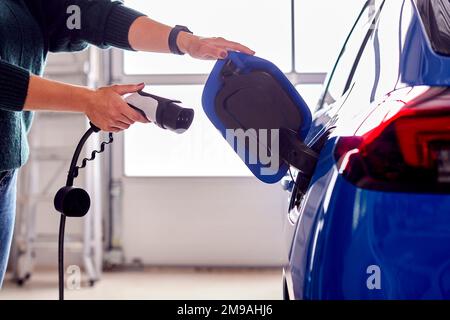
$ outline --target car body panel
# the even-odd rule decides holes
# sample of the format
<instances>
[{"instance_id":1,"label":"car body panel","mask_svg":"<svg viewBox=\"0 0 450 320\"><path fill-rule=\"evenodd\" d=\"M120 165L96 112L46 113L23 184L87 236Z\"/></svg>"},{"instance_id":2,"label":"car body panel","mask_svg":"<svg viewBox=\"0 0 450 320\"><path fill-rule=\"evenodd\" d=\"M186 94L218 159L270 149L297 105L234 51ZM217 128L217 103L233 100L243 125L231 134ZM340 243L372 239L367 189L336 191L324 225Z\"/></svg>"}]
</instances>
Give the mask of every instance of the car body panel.
<instances>
[{"instance_id":1,"label":"car body panel","mask_svg":"<svg viewBox=\"0 0 450 320\"><path fill-rule=\"evenodd\" d=\"M374 191L357 188L340 175L334 159L324 155L332 153L336 141L332 138L324 148L324 153L305 199L295 238L291 256L289 273L292 277L292 286L290 290L294 297L302 299L450 299L450 199L449 195L397 193ZM380 269L380 289L370 289L369 282L371 273L367 270L374 266Z\"/></svg>"},{"instance_id":2,"label":"car body panel","mask_svg":"<svg viewBox=\"0 0 450 320\"><path fill-rule=\"evenodd\" d=\"M339 173L334 155L336 145L340 138L355 135L363 122L376 108L390 99L414 93L420 94L436 86L450 86L450 58L437 54L433 51L413 0L386 1L359 63L363 71L373 71L373 77L367 83L367 77L358 80L358 73L354 77L347 92L334 103L320 107L313 116L312 126L306 141L311 147L326 133L331 133L321 151L317 167L308 189L299 207L292 208L288 215L299 217L289 226L296 229L290 246L290 262L284 269L289 297L295 299L450 299L450 194L425 194L375 191L358 188L348 181ZM373 287L373 275L378 272L380 287Z\"/></svg>"}]
</instances>

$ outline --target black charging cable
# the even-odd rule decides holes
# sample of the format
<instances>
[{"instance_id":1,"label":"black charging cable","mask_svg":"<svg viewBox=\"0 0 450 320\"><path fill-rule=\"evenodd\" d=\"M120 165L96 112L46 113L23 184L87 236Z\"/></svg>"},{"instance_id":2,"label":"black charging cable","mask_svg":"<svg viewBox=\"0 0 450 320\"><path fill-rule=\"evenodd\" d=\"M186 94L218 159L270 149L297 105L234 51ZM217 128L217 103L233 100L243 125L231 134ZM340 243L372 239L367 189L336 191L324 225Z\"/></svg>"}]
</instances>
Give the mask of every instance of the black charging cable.
<instances>
[{"instance_id":1,"label":"black charging cable","mask_svg":"<svg viewBox=\"0 0 450 320\"><path fill-rule=\"evenodd\" d=\"M85 168L88 162L95 160L97 154L104 152L106 146L114 141L112 133L109 133L109 140L102 143L99 150L94 150L91 154L91 158L83 158L81 166L77 166L80 155L87 141L92 134L100 132L100 129L91 123L88 131L83 136L77 146L73 155L65 186L59 190L55 197L54 204L57 211L61 213L60 222L58 242L58 271L59 293L59 300L64 300L64 243L66 219L68 217L82 217L86 215L90 207L90 198L88 193L84 189L74 187L74 180L79 176L79 170Z\"/></svg>"}]
</instances>

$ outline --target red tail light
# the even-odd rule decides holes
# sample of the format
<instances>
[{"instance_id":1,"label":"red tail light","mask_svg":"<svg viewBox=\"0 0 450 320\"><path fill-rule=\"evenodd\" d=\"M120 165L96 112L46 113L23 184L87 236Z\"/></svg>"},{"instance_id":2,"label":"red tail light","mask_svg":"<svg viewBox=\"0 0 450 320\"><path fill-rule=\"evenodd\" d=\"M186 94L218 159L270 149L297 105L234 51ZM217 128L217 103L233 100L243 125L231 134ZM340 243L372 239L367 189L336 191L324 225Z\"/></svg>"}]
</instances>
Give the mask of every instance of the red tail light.
<instances>
[{"instance_id":1,"label":"red tail light","mask_svg":"<svg viewBox=\"0 0 450 320\"><path fill-rule=\"evenodd\" d=\"M420 117L419 115L416 117L410 117L398 120L396 124L397 135L400 147L406 164L415 167L431 168L438 163L441 148L450 146L450 115L441 115Z\"/></svg>"},{"instance_id":2,"label":"red tail light","mask_svg":"<svg viewBox=\"0 0 450 320\"><path fill-rule=\"evenodd\" d=\"M440 94L431 99L407 101L398 99L389 101L380 106L370 115L359 129L354 137L341 138L335 152L340 172L353 182L362 187L386 190L391 189L402 191L414 190L427 191L450 191L450 96L448 89L441 89Z\"/></svg>"}]
</instances>

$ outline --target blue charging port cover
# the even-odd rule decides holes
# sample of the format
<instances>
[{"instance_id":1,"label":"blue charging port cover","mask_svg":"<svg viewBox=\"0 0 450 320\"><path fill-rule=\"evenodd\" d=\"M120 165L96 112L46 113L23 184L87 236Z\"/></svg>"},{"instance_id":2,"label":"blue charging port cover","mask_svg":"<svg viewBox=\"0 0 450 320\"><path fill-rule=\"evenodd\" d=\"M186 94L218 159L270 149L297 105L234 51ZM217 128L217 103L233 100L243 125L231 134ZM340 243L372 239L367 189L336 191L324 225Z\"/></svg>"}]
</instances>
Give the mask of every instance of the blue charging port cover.
<instances>
[{"instance_id":1,"label":"blue charging port cover","mask_svg":"<svg viewBox=\"0 0 450 320\"><path fill-rule=\"evenodd\" d=\"M279 130L287 130L297 136L301 142L305 139L311 126L312 116L309 108L298 92L281 70L276 67L273 63L257 57L231 51L226 59L217 61L208 79L204 89L202 100L203 108L208 118L219 131L250 170L260 181L267 183L275 183L279 181L286 175L290 165L271 150L278 150L271 145L273 133ZM241 145L234 139L230 139L230 132L234 132L239 129L247 135L248 141ZM258 146L257 155L251 146L252 141ZM263 159L258 156L262 151L269 155ZM269 135L263 139L262 134ZM278 157L276 161L269 161Z\"/></svg>"}]
</instances>

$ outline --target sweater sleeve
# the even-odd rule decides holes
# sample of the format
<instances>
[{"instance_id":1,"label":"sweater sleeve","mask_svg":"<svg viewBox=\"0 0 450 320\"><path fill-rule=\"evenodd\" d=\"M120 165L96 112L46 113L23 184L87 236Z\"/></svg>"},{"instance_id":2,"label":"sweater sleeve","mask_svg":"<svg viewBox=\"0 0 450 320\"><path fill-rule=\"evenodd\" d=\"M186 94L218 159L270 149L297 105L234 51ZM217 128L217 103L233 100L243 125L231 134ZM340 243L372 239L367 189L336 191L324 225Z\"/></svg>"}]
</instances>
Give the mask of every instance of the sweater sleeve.
<instances>
[{"instance_id":1,"label":"sweater sleeve","mask_svg":"<svg viewBox=\"0 0 450 320\"><path fill-rule=\"evenodd\" d=\"M42 2L44 15L46 16L46 26L49 43L49 50L54 52L61 51L76 51L85 48L88 43L102 48L106 48L112 46L128 50L132 50L128 38L129 30L132 24L137 18L145 15L139 12L124 6L119 1L101 0L44 0Z\"/></svg>"},{"instance_id":2,"label":"sweater sleeve","mask_svg":"<svg viewBox=\"0 0 450 320\"><path fill-rule=\"evenodd\" d=\"M10 111L22 111L27 95L30 77L30 73L26 70L9 63L3 60L0 60L0 109Z\"/></svg>"}]
</instances>

